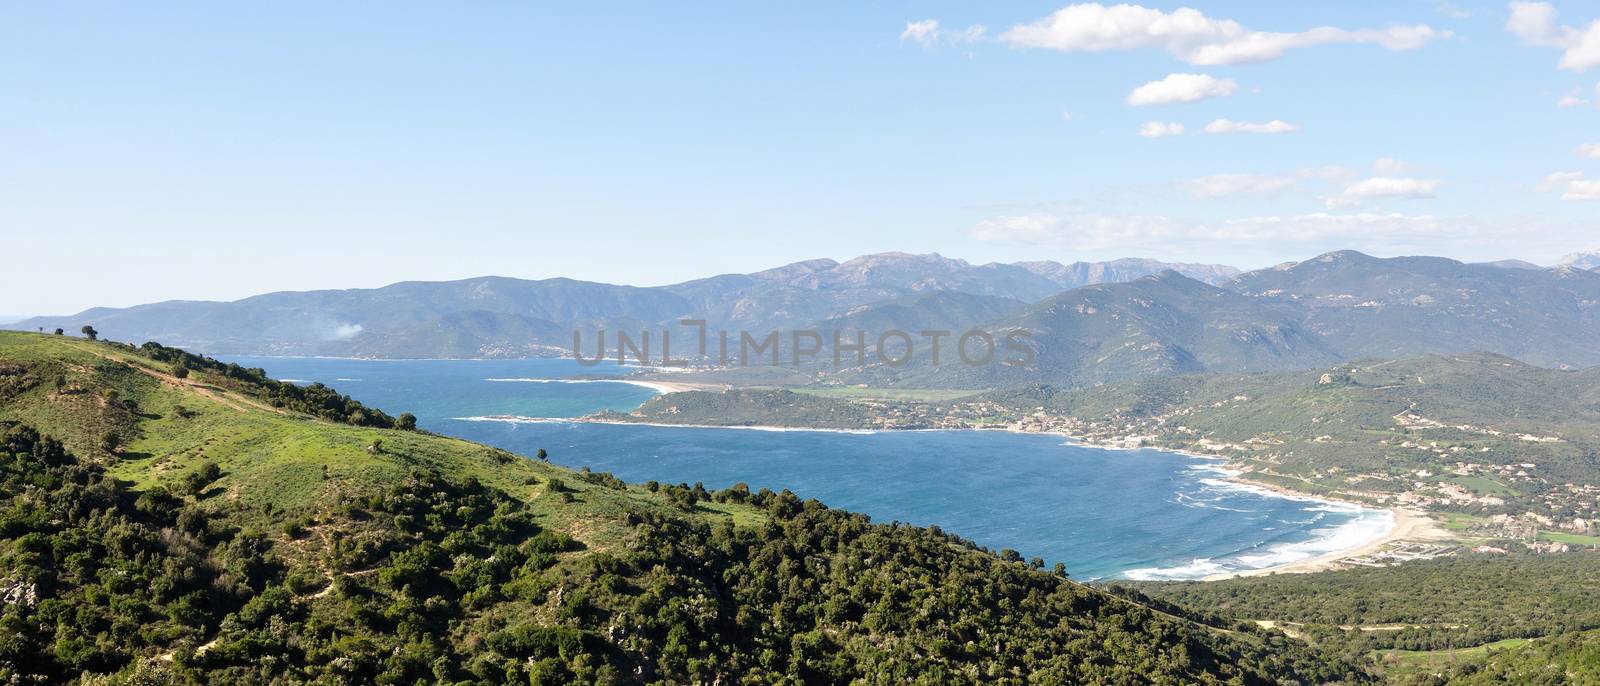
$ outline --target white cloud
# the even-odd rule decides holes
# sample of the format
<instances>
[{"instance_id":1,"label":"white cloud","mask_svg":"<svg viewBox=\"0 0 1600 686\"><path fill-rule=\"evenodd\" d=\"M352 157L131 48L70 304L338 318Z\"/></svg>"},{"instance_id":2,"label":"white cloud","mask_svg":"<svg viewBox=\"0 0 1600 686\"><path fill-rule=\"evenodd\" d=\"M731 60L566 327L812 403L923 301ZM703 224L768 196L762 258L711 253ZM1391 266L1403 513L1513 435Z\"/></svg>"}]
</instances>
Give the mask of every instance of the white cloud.
<instances>
[{"instance_id":1,"label":"white cloud","mask_svg":"<svg viewBox=\"0 0 1600 686\"><path fill-rule=\"evenodd\" d=\"M1345 182L1356 174L1354 170L1339 166L1304 167L1289 173L1258 174L1229 173L1210 175L1182 181L1176 185L1199 198L1212 198L1239 195L1271 195L1300 185L1304 182L1335 183Z\"/></svg>"},{"instance_id":2,"label":"white cloud","mask_svg":"<svg viewBox=\"0 0 1600 686\"><path fill-rule=\"evenodd\" d=\"M1297 131L1300 127L1277 119L1263 123L1236 122L1228 119L1217 119L1205 126L1205 132L1214 134L1235 133L1251 133L1274 134Z\"/></svg>"},{"instance_id":3,"label":"white cloud","mask_svg":"<svg viewBox=\"0 0 1600 686\"><path fill-rule=\"evenodd\" d=\"M1140 136L1148 138L1156 138L1184 134L1185 128L1181 123L1152 121L1144 124L1139 131Z\"/></svg>"},{"instance_id":4,"label":"white cloud","mask_svg":"<svg viewBox=\"0 0 1600 686\"><path fill-rule=\"evenodd\" d=\"M1236 195L1268 195L1280 192L1296 185L1301 180L1299 176L1278 174L1217 174L1184 181L1180 186L1197 197L1212 198Z\"/></svg>"},{"instance_id":5,"label":"white cloud","mask_svg":"<svg viewBox=\"0 0 1600 686\"><path fill-rule=\"evenodd\" d=\"M1173 73L1160 80L1147 83L1133 90L1126 98L1127 105L1140 106L1195 102L1204 99L1231 95L1237 88L1237 83L1231 79L1221 79L1202 74Z\"/></svg>"},{"instance_id":6,"label":"white cloud","mask_svg":"<svg viewBox=\"0 0 1600 686\"><path fill-rule=\"evenodd\" d=\"M1600 159L1600 143L1581 144L1575 149L1575 153L1580 157L1591 159Z\"/></svg>"},{"instance_id":7,"label":"white cloud","mask_svg":"<svg viewBox=\"0 0 1600 686\"><path fill-rule=\"evenodd\" d=\"M1560 68L1581 72L1600 64L1600 20L1593 21L1585 29L1557 24L1557 12L1554 6L1546 2L1519 2L1510 3L1510 15L1505 27L1507 31L1533 45L1561 49L1563 54L1559 64Z\"/></svg>"},{"instance_id":8,"label":"white cloud","mask_svg":"<svg viewBox=\"0 0 1600 686\"><path fill-rule=\"evenodd\" d=\"M1552 173L1540 184L1535 189L1541 192L1558 192L1563 200L1600 200L1600 179L1585 179L1585 172L1579 171Z\"/></svg>"},{"instance_id":9,"label":"white cloud","mask_svg":"<svg viewBox=\"0 0 1600 686\"><path fill-rule=\"evenodd\" d=\"M975 25L958 31L950 32L943 29L938 20L934 19L907 22L906 27L900 36L902 42L911 41L929 49L943 45L959 45L977 42L985 37L987 30L983 25Z\"/></svg>"},{"instance_id":10,"label":"white cloud","mask_svg":"<svg viewBox=\"0 0 1600 686\"><path fill-rule=\"evenodd\" d=\"M939 20L925 20L908 22L905 29L900 36L901 41L909 40L930 48L937 44L940 33Z\"/></svg>"},{"instance_id":11,"label":"white cloud","mask_svg":"<svg viewBox=\"0 0 1600 686\"><path fill-rule=\"evenodd\" d=\"M1192 8L1181 8L1170 12L1128 4L1108 6L1097 3L1071 4L1034 23L1014 26L1001 35L1002 40L1015 47L1042 48L1067 52L1125 50L1145 48L1162 49L1193 65L1224 65L1263 62L1278 59L1288 50L1324 44L1349 43L1376 44L1395 51L1419 48L1433 40L1448 37L1451 32L1436 30L1426 25L1350 30L1321 26L1301 32L1267 32L1247 30L1236 21L1212 18Z\"/></svg>"},{"instance_id":12,"label":"white cloud","mask_svg":"<svg viewBox=\"0 0 1600 686\"><path fill-rule=\"evenodd\" d=\"M1379 198L1412 199L1432 198L1441 184L1440 180L1386 177L1372 177L1349 185L1338 195L1327 199L1328 208L1351 207L1370 199Z\"/></svg>"},{"instance_id":13,"label":"white cloud","mask_svg":"<svg viewBox=\"0 0 1600 686\"><path fill-rule=\"evenodd\" d=\"M1581 107L1590 104L1591 100L1585 97L1581 89L1574 89L1568 93L1557 102L1558 107L1567 108ZM1600 84L1597 84L1595 88L1596 96L1600 98Z\"/></svg>"}]
</instances>

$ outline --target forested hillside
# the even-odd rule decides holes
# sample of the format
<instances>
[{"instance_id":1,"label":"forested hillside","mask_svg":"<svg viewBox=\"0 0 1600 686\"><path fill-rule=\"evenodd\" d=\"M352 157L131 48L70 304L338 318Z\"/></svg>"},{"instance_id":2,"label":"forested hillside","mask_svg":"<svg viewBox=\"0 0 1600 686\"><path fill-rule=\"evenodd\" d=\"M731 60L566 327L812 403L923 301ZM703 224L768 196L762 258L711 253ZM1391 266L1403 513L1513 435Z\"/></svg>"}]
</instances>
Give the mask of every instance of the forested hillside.
<instances>
[{"instance_id":1,"label":"forested hillside","mask_svg":"<svg viewBox=\"0 0 1600 686\"><path fill-rule=\"evenodd\" d=\"M1577 371L1543 369L1491 354L1463 354L1391 360L1366 360L1309 372L1197 375L1122 383L1093 389L1025 388L986 394L950 412L977 414L995 406L1034 418L1025 421L1101 441L1133 441L1222 455L1254 471L1255 478L1303 490L1339 491L1349 497L1439 505L1449 509L1487 514L1532 511L1559 521L1595 517L1594 496L1600 485L1600 368Z\"/></svg>"}]
</instances>

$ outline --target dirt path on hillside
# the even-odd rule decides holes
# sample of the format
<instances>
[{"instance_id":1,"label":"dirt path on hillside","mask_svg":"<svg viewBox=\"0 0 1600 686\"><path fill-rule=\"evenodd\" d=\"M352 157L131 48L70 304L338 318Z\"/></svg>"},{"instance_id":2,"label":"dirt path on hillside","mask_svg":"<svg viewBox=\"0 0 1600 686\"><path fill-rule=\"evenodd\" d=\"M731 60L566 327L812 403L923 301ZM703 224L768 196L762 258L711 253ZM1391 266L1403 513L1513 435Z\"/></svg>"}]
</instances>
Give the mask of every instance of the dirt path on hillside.
<instances>
[{"instance_id":1,"label":"dirt path on hillside","mask_svg":"<svg viewBox=\"0 0 1600 686\"><path fill-rule=\"evenodd\" d=\"M130 364L129 366L170 386L188 390L216 401L236 410L245 411L252 409L260 410L288 416L289 412L281 408L274 407L267 403L213 386L206 385L192 379L180 379L172 374L138 364ZM104 359L126 364L126 361L96 351L95 354Z\"/></svg>"}]
</instances>

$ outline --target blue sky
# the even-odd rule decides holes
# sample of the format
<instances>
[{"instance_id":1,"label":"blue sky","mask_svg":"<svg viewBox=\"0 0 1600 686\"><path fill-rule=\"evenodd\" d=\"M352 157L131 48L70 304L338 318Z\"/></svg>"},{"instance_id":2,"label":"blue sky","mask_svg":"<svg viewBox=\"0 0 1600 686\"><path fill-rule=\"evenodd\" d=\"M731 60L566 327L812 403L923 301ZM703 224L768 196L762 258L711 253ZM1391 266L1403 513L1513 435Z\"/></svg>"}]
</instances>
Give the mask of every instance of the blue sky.
<instances>
[{"instance_id":1,"label":"blue sky","mask_svg":"<svg viewBox=\"0 0 1600 686\"><path fill-rule=\"evenodd\" d=\"M823 256L841 259L876 251L938 252L976 262L1138 256L1260 267L1333 249L1552 262L1564 253L1600 247L1600 146L1600 76L1600 10L1590 3L1401 2L1151 2L1139 9L1050 3L398 3L11 3L0 12L0 236L12 258L0 276L0 314L40 314L168 299L230 299L270 290L377 286L396 281L496 274L532 278L559 276L648 285ZM1151 122L1184 127L1179 135L1140 136Z\"/></svg>"}]
</instances>

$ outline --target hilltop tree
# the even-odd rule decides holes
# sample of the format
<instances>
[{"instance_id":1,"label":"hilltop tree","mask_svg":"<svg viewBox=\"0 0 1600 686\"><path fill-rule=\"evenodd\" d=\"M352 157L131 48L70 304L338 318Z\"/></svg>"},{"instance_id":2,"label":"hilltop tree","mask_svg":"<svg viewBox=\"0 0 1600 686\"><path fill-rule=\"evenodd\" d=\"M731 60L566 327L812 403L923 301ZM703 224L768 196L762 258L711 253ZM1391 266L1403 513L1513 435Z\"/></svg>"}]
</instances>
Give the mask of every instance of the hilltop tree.
<instances>
[{"instance_id":1,"label":"hilltop tree","mask_svg":"<svg viewBox=\"0 0 1600 686\"><path fill-rule=\"evenodd\" d=\"M545 461L549 459L547 450L543 448L539 448L536 453L537 460Z\"/></svg>"},{"instance_id":2,"label":"hilltop tree","mask_svg":"<svg viewBox=\"0 0 1600 686\"><path fill-rule=\"evenodd\" d=\"M190 370L186 364L181 361L172 368L172 375L176 378L181 379L185 379L189 376Z\"/></svg>"},{"instance_id":3,"label":"hilltop tree","mask_svg":"<svg viewBox=\"0 0 1600 686\"><path fill-rule=\"evenodd\" d=\"M54 335L61 336L59 335L64 335L64 329L59 327L54 329Z\"/></svg>"},{"instance_id":4,"label":"hilltop tree","mask_svg":"<svg viewBox=\"0 0 1600 686\"><path fill-rule=\"evenodd\" d=\"M415 415L409 412L405 412L398 416L396 420L395 427L401 430L416 430L416 419Z\"/></svg>"},{"instance_id":5,"label":"hilltop tree","mask_svg":"<svg viewBox=\"0 0 1600 686\"><path fill-rule=\"evenodd\" d=\"M82 334L92 341L97 340L98 332L90 325L83 325L80 330Z\"/></svg>"}]
</instances>

